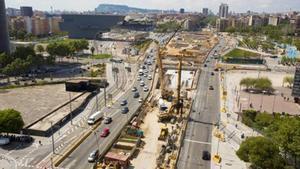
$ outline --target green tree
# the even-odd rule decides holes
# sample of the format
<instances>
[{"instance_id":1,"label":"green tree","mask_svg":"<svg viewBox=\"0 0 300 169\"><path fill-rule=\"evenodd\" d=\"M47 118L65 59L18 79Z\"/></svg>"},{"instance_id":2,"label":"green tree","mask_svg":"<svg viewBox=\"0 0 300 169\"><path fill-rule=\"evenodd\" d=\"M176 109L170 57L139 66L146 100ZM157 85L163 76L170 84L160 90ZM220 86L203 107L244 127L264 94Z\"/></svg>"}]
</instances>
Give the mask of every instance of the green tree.
<instances>
[{"instance_id":1,"label":"green tree","mask_svg":"<svg viewBox=\"0 0 300 169\"><path fill-rule=\"evenodd\" d=\"M242 86L246 87L246 89L248 92L249 88L253 88L256 82L255 79L251 78L247 77L249 78L243 78L240 82L240 86Z\"/></svg>"},{"instance_id":2,"label":"green tree","mask_svg":"<svg viewBox=\"0 0 300 169\"><path fill-rule=\"evenodd\" d=\"M258 113L255 118L256 127L260 130L261 130L269 126L273 123L274 119L274 117L272 115L265 112L263 113Z\"/></svg>"},{"instance_id":3,"label":"green tree","mask_svg":"<svg viewBox=\"0 0 300 169\"><path fill-rule=\"evenodd\" d=\"M285 158L287 154L293 155L296 158L300 156L300 140L299 142L300 136L300 122L299 118L289 117L285 117L275 123L271 128L273 129L271 135L273 139L279 146L283 151L285 154Z\"/></svg>"},{"instance_id":4,"label":"green tree","mask_svg":"<svg viewBox=\"0 0 300 169\"><path fill-rule=\"evenodd\" d=\"M0 53L0 69L4 68L5 67L13 61L12 57L4 53Z\"/></svg>"},{"instance_id":5,"label":"green tree","mask_svg":"<svg viewBox=\"0 0 300 169\"><path fill-rule=\"evenodd\" d=\"M29 47L20 46L22 47L17 47L15 52L12 55L14 59L18 59L17 58L24 60L30 55L34 56L35 54L36 56L34 49L34 47L32 46L27 46Z\"/></svg>"},{"instance_id":6,"label":"green tree","mask_svg":"<svg viewBox=\"0 0 300 169\"><path fill-rule=\"evenodd\" d=\"M40 53L44 52L45 50L43 46L41 45L37 45L36 50Z\"/></svg>"},{"instance_id":7,"label":"green tree","mask_svg":"<svg viewBox=\"0 0 300 169\"><path fill-rule=\"evenodd\" d=\"M264 137L250 137L243 141L239 149L236 153L238 157L242 160L246 162L250 162L251 163L251 167L255 169L280 169L284 168L284 162L282 158L279 153L279 149L273 142L273 141L268 139Z\"/></svg>"},{"instance_id":8,"label":"green tree","mask_svg":"<svg viewBox=\"0 0 300 169\"><path fill-rule=\"evenodd\" d=\"M0 110L0 134L1 132L10 133L19 133L22 128L23 128L24 124L24 122L22 118L21 113L15 110L11 109Z\"/></svg>"},{"instance_id":9,"label":"green tree","mask_svg":"<svg viewBox=\"0 0 300 169\"><path fill-rule=\"evenodd\" d=\"M294 77L290 76L285 76L283 80L283 85L287 83L288 85L288 87L292 87L292 86L294 82Z\"/></svg>"},{"instance_id":10,"label":"green tree","mask_svg":"<svg viewBox=\"0 0 300 169\"><path fill-rule=\"evenodd\" d=\"M273 91L272 83L270 79L266 77L261 77L263 78L258 78L256 81L254 86L256 89L269 91Z\"/></svg>"}]
</instances>

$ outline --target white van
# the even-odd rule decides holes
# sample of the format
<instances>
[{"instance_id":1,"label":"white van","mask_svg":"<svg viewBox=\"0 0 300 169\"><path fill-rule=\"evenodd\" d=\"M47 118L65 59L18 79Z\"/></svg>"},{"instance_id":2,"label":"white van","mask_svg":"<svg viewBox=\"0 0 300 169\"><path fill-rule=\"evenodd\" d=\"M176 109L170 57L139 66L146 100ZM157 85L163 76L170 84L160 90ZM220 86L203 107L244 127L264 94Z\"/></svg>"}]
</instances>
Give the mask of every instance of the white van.
<instances>
[{"instance_id":1,"label":"white van","mask_svg":"<svg viewBox=\"0 0 300 169\"><path fill-rule=\"evenodd\" d=\"M105 113L99 111L93 114L89 117L87 122L89 125L93 125L94 124L99 120L102 118L103 118L103 114Z\"/></svg>"}]
</instances>

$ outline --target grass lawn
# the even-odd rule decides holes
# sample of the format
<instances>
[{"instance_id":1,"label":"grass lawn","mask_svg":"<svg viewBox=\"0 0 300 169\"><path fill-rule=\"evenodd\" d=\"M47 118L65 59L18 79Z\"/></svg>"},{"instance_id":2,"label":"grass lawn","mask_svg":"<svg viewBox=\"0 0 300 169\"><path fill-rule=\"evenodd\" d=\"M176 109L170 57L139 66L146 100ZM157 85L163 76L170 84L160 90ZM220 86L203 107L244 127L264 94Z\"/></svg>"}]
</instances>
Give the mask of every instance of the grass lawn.
<instances>
[{"instance_id":1,"label":"grass lawn","mask_svg":"<svg viewBox=\"0 0 300 169\"><path fill-rule=\"evenodd\" d=\"M110 54L96 54L98 55L93 55L92 58L95 59L105 59L110 58L113 56Z\"/></svg>"},{"instance_id":2,"label":"grass lawn","mask_svg":"<svg viewBox=\"0 0 300 169\"><path fill-rule=\"evenodd\" d=\"M246 58L253 57L257 57L260 56L256 53L251 52L239 49L235 49L225 55L224 58Z\"/></svg>"}]
</instances>

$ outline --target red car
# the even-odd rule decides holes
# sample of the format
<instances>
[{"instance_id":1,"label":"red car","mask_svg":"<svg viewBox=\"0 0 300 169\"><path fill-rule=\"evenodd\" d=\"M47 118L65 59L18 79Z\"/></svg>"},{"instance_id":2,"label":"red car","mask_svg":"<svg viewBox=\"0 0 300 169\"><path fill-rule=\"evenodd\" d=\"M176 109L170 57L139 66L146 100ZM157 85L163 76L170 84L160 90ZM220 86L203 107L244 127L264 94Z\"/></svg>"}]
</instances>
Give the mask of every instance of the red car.
<instances>
[{"instance_id":1,"label":"red car","mask_svg":"<svg viewBox=\"0 0 300 169\"><path fill-rule=\"evenodd\" d=\"M103 137L107 137L108 136L110 132L109 128L104 128L100 136Z\"/></svg>"}]
</instances>

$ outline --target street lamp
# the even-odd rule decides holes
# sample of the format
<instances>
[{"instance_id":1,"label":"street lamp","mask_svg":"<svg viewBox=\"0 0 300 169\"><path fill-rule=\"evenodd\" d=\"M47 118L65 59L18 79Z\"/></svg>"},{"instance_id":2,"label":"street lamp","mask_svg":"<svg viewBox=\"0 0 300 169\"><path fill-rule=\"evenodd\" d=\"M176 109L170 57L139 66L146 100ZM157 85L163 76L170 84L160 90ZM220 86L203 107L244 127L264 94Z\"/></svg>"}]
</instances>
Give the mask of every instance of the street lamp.
<instances>
[{"instance_id":1,"label":"street lamp","mask_svg":"<svg viewBox=\"0 0 300 169\"><path fill-rule=\"evenodd\" d=\"M69 92L69 99L70 113L71 121L71 125L73 125L73 117L72 108L71 101L72 103L71 98L71 92Z\"/></svg>"},{"instance_id":2,"label":"street lamp","mask_svg":"<svg viewBox=\"0 0 300 169\"><path fill-rule=\"evenodd\" d=\"M94 131L94 135L96 140L98 150L99 150L99 146L98 137L96 131Z\"/></svg>"},{"instance_id":3,"label":"street lamp","mask_svg":"<svg viewBox=\"0 0 300 169\"><path fill-rule=\"evenodd\" d=\"M50 122L51 126L52 140L52 148L53 154L55 154L55 150L54 139L54 135L53 126L53 122L52 121Z\"/></svg>"}]
</instances>

